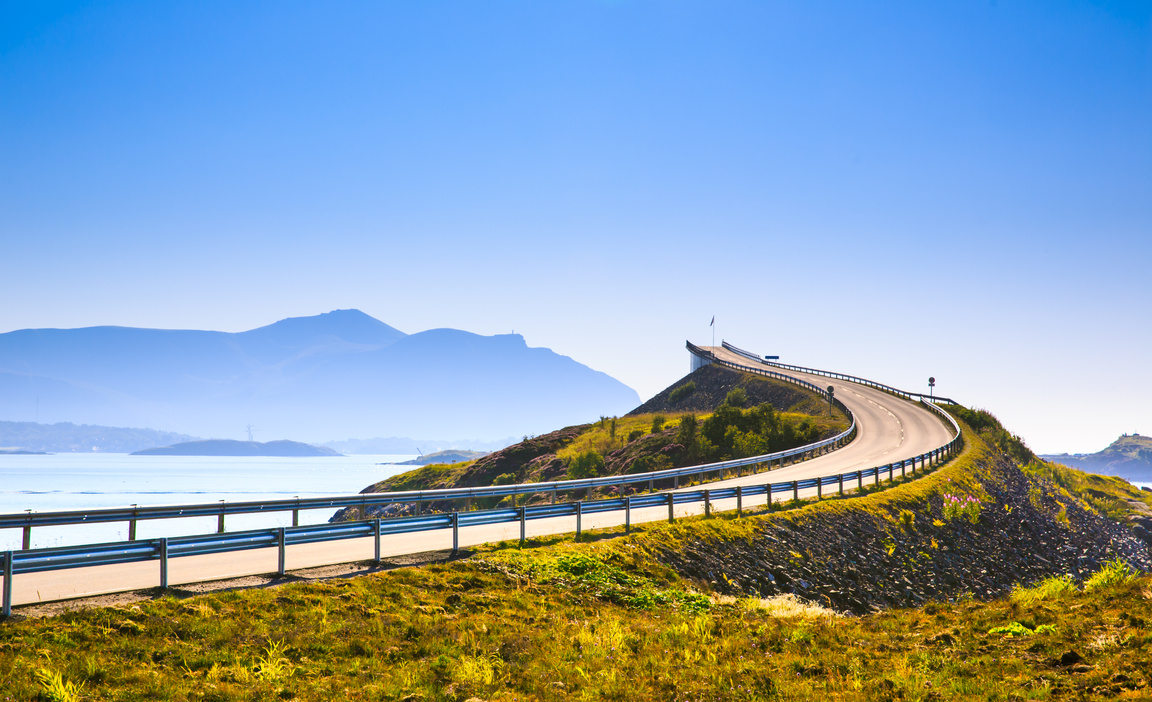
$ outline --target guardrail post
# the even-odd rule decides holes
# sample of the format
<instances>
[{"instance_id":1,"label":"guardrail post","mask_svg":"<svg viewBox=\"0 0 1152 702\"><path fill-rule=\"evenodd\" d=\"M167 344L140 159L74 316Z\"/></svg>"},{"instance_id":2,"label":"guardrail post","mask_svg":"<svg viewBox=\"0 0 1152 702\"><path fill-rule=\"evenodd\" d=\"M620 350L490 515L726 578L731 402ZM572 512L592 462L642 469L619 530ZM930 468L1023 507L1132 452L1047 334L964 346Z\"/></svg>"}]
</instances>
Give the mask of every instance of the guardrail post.
<instances>
[{"instance_id":1,"label":"guardrail post","mask_svg":"<svg viewBox=\"0 0 1152 702\"><path fill-rule=\"evenodd\" d=\"M221 511L218 516L217 533L224 533L225 529L225 523L224 502L225 501L221 500Z\"/></svg>"},{"instance_id":2,"label":"guardrail post","mask_svg":"<svg viewBox=\"0 0 1152 702\"><path fill-rule=\"evenodd\" d=\"M798 501L798 481L792 481L793 501Z\"/></svg>"},{"instance_id":3,"label":"guardrail post","mask_svg":"<svg viewBox=\"0 0 1152 702\"><path fill-rule=\"evenodd\" d=\"M742 486L737 486L736 490L737 492L737 515L742 517Z\"/></svg>"},{"instance_id":4,"label":"guardrail post","mask_svg":"<svg viewBox=\"0 0 1152 702\"><path fill-rule=\"evenodd\" d=\"M466 512L471 511L471 496L469 496L465 498L465 502L464 511Z\"/></svg>"},{"instance_id":5,"label":"guardrail post","mask_svg":"<svg viewBox=\"0 0 1152 702\"><path fill-rule=\"evenodd\" d=\"M625 530L626 534L630 533L631 515L631 496L627 496L625 499Z\"/></svg>"},{"instance_id":6,"label":"guardrail post","mask_svg":"<svg viewBox=\"0 0 1152 702\"><path fill-rule=\"evenodd\" d=\"M863 485L863 473L861 469L856 472L858 483L858 491L862 491Z\"/></svg>"},{"instance_id":7,"label":"guardrail post","mask_svg":"<svg viewBox=\"0 0 1152 702\"><path fill-rule=\"evenodd\" d=\"M767 497L766 504L766 508L770 510L772 506L773 499L772 495L773 495L772 483L770 482L766 484L766 493Z\"/></svg>"},{"instance_id":8,"label":"guardrail post","mask_svg":"<svg viewBox=\"0 0 1152 702\"><path fill-rule=\"evenodd\" d=\"M168 560L168 538L161 538L159 541L160 571L160 585L161 589L167 589L169 585Z\"/></svg>"},{"instance_id":9,"label":"guardrail post","mask_svg":"<svg viewBox=\"0 0 1152 702\"><path fill-rule=\"evenodd\" d=\"M704 489L704 496L705 516L706 518L711 516L710 490Z\"/></svg>"},{"instance_id":10,"label":"guardrail post","mask_svg":"<svg viewBox=\"0 0 1152 702\"><path fill-rule=\"evenodd\" d=\"M654 484L654 480L649 480L648 485L648 492L650 493L655 491Z\"/></svg>"},{"instance_id":11,"label":"guardrail post","mask_svg":"<svg viewBox=\"0 0 1152 702\"><path fill-rule=\"evenodd\" d=\"M576 535L578 538L581 534L582 526L582 502L577 500L576 505Z\"/></svg>"},{"instance_id":12,"label":"guardrail post","mask_svg":"<svg viewBox=\"0 0 1152 702\"><path fill-rule=\"evenodd\" d=\"M555 487L552 489L551 496L551 504L555 505L557 501L557 491Z\"/></svg>"},{"instance_id":13,"label":"guardrail post","mask_svg":"<svg viewBox=\"0 0 1152 702\"><path fill-rule=\"evenodd\" d=\"M377 565L381 562L381 519L378 517L374 519L374 560Z\"/></svg>"},{"instance_id":14,"label":"guardrail post","mask_svg":"<svg viewBox=\"0 0 1152 702\"><path fill-rule=\"evenodd\" d=\"M457 554L459 549L459 512L455 511L452 514L451 522L452 530L452 541L453 539L452 551L453 555Z\"/></svg>"},{"instance_id":15,"label":"guardrail post","mask_svg":"<svg viewBox=\"0 0 1152 702\"><path fill-rule=\"evenodd\" d=\"M299 509L297 508L292 510L292 526L295 527L299 526Z\"/></svg>"},{"instance_id":16,"label":"guardrail post","mask_svg":"<svg viewBox=\"0 0 1152 702\"><path fill-rule=\"evenodd\" d=\"M880 474L880 468L878 465L874 470L874 485L878 487L880 480L879 476Z\"/></svg>"},{"instance_id":17,"label":"guardrail post","mask_svg":"<svg viewBox=\"0 0 1152 702\"><path fill-rule=\"evenodd\" d=\"M678 474L674 476L673 477L673 489L678 489L679 485L679 476Z\"/></svg>"},{"instance_id":18,"label":"guardrail post","mask_svg":"<svg viewBox=\"0 0 1152 702\"><path fill-rule=\"evenodd\" d=\"M906 477L907 475L906 471L906 467L907 461L902 459L901 464L902 479Z\"/></svg>"},{"instance_id":19,"label":"guardrail post","mask_svg":"<svg viewBox=\"0 0 1152 702\"><path fill-rule=\"evenodd\" d=\"M520 537L519 539L521 545L526 541L526 507L523 506L519 507L519 515Z\"/></svg>"},{"instance_id":20,"label":"guardrail post","mask_svg":"<svg viewBox=\"0 0 1152 702\"><path fill-rule=\"evenodd\" d=\"M821 476L816 478L817 482L816 484L817 492L817 499L818 501L822 499L822 480Z\"/></svg>"},{"instance_id":21,"label":"guardrail post","mask_svg":"<svg viewBox=\"0 0 1152 702\"><path fill-rule=\"evenodd\" d=\"M23 527L22 544L22 550L30 550L31 534L31 527L32 526L28 525Z\"/></svg>"},{"instance_id":22,"label":"guardrail post","mask_svg":"<svg viewBox=\"0 0 1152 702\"><path fill-rule=\"evenodd\" d=\"M12 599L13 561L13 551L10 550L4 553L3 584L2 609L2 615L6 618L11 616Z\"/></svg>"},{"instance_id":23,"label":"guardrail post","mask_svg":"<svg viewBox=\"0 0 1152 702\"><path fill-rule=\"evenodd\" d=\"M844 475L839 473L838 480L838 494L842 496L844 493Z\"/></svg>"},{"instance_id":24,"label":"guardrail post","mask_svg":"<svg viewBox=\"0 0 1152 702\"><path fill-rule=\"evenodd\" d=\"M128 541L135 541L137 538L137 521L136 517L138 512L136 504L133 504L133 518L129 519Z\"/></svg>"},{"instance_id":25,"label":"guardrail post","mask_svg":"<svg viewBox=\"0 0 1152 702\"><path fill-rule=\"evenodd\" d=\"M277 531L278 557L278 576L284 576L286 569L286 533L284 527L279 527Z\"/></svg>"},{"instance_id":26,"label":"guardrail post","mask_svg":"<svg viewBox=\"0 0 1152 702\"><path fill-rule=\"evenodd\" d=\"M668 519L669 523L674 522L674 494L670 492L667 495Z\"/></svg>"}]
</instances>

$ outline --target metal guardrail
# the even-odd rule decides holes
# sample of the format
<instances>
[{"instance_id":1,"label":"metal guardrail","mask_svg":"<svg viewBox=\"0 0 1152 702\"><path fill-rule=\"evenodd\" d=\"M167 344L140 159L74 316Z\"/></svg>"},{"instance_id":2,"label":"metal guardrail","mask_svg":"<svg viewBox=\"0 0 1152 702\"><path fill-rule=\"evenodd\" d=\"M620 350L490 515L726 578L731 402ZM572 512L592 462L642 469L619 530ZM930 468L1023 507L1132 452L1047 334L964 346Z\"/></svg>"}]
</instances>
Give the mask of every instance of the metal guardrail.
<instances>
[{"instance_id":1,"label":"metal guardrail","mask_svg":"<svg viewBox=\"0 0 1152 702\"><path fill-rule=\"evenodd\" d=\"M834 399L834 403L850 420L849 428L834 437L796 448L752 457L644 473L584 479L465 488L374 493L316 498L207 503L161 506L132 506L128 507L0 514L0 529L23 529L22 547L26 550L31 547L31 531L33 527L71 526L95 523L128 522L129 528L128 541L136 541L137 521L197 517L217 517L217 533L224 533L226 515L292 512L294 527L299 526L299 511L319 509L366 508L394 504L415 504L417 513L422 511L422 505L436 501L464 500L467 509L473 499L527 495L550 494L554 504L559 494L606 487L623 487L647 483L649 491L655 490L655 482L671 480L673 489L678 488L680 479L717 473L722 477L726 471L737 470L742 477L744 468L750 467L757 473L761 466L781 465L817 456L843 446L854 438L857 430L854 414L841 402ZM826 392L810 382L761 369L747 369L792 382L826 396Z\"/></svg>"},{"instance_id":2,"label":"metal guardrail","mask_svg":"<svg viewBox=\"0 0 1152 702\"><path fill-rule=\"evenodd\" d=\"M817 499L824 498L824 487L834 487L843 495L845 483L856 481L859 490L869 477L878 486L885 472L892 483L898 469L902 476L935 466L961 451L964 439L955 420L935 404L921 400L922 405L948 422L956 433L948 443L918 456L875 467L832 475L760 485L650 493L620 498L434 514L310 526L298 526L236 532L6 552L0 553L0 570L3 574L2 615L10 616L14 575L102 565L160 561L159 586L168 587L168 562L170 558L277 547L279 554L278 574L285 573L287 545L370 537L375 538L375 561L381 561L381 536L446 529L452 529L453 551L459 550L459 528L520 521L520 541L524 541L527 521L554 517L575 516L577 535L581 532L581 515L624 510L626 531L631 529L631 509L667 505L670 522L674 517L674 505L704 502L705 517L710 515L713 500L736 498L738 512L743 510L743 497L766 495L770 504L776 494L790 494L793 500L799 499L799 490L817 489ZM704 475L711 472L761 463L766 456L625 477L656 480L652 476ZM837 437L792 451L800 452L829 450L833 443L856 431L854 417L851 429ZM602 479L563 482L568 490L590 487ZM778 375L763 369L737 366L713 357L716 362L765 375ZM409 503L414 495L451 492L466 493L479 488L450 491L423 491L407 494ZM524 494L508 491L522 486L501 486L482 490L506 490L502 494ZM296 500L276 501L291 506Z\"/></svg>"},{"instance_id":3,"label":"metal guardrail","mask_svg":"<svg viewBox=\"0 0 1152 702\"><path fill-rule=\"evenodd\" d=\"M740 349L722 339L722 347L742 356L766 365L853 382L878 389L908 399L915 397L920 399L927 398L931 402L938 401L953 404L960 404L950 398L942 397L916 392L905 391L880 383L859 377L828 371L781 363L764 359L750 352ZM700 349L704 354L711 353Z\"/></svg>"}]
</instances>

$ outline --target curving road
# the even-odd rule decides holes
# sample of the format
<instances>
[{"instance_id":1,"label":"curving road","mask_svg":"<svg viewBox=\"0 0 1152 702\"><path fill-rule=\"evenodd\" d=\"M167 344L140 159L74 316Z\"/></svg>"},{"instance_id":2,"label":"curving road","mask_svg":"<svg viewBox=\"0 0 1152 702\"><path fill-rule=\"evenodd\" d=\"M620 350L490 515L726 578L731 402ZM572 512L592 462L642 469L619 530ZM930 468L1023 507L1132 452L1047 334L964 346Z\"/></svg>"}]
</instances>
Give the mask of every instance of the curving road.
<instances>
[{"instance_id":1,"label":"curving road","mask_svg":"<svg viewBox=\"0 0 1152 702\"><path fill-rule=\"evenodd\" d=\"M952 431L938 417L916 404L864 385L774 367L773 370L823 386L833 385L836 397L852 410L858 423L858 437L844 448L813 459L771 471L712 483L716 487L761 484L848 472L909 458L933 450L952 439ZM156 587L159 581L159 562L149 562L20 575L13 579L13 603L17 605ZM259 550L171 559L169 566L169 584L174 585L277 572L279 558L276 549ZM292 570L373 559L375 542L370 538L332 542L289 546L286 557L287 569ZM451 530L384 537L381 547L381 558L452 548ZM519 538L519 523L461 528L460 547ZM528 521L528 538L575 531L575 519L567 517ZM582 529L623 526L625 517L620 513L604 513L582 516ZM666 507L631 510L633 524L667 519ZM723 360L745 367L757 364L722 347L705 348ZM676 505L676 516L688 516L704 512L701 504ZM735 500L714 502L714 509L735 509ZM758 506L751 498L745 500L745 507ZM814 494L812 489L800 492L802 497Z\"/></svg>"}]
</instances>

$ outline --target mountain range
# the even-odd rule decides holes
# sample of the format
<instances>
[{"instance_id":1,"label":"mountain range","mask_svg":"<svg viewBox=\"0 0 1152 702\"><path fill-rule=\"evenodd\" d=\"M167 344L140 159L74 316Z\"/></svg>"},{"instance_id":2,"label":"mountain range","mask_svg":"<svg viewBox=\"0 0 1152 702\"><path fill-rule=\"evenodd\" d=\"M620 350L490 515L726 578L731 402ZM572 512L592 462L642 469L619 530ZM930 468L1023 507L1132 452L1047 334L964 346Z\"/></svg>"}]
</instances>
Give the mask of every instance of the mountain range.
<instances>
[{"instance_id":1,"label":"mountain range","mask_svg":"<svg viewBox=\"0 0 1152 702\"><path fill-rule=\"evenodd\" d=\"M1093 454L1070 454L1044 455L1042 458L1090 472L1118 476L1134 482L1152 482L1152 438L1138 434L1124 434L1106 448Z\"/></svg>"},{"instance_id":2,"label":"mountain range","mask_svg":"<svg viewBox=\"0 0 1152 702\"><path fill-rule=\"evenodd\" d=\"M265 439L292 438L313 443L350 437L397 436L468 436L486 440L538 433L560 426L626 412L640 403L636 392L613 378L545 348L530 348L519 334L483 336L455 329L435 329L408 335L358 310L339 310L315 316L288 319L241 333L113 327L21 330L0 334L0 419L28 420L35 416L57 422L146 427L198 436L225 438L245 436L247 425Z\"/></svg>"}]
</instances>

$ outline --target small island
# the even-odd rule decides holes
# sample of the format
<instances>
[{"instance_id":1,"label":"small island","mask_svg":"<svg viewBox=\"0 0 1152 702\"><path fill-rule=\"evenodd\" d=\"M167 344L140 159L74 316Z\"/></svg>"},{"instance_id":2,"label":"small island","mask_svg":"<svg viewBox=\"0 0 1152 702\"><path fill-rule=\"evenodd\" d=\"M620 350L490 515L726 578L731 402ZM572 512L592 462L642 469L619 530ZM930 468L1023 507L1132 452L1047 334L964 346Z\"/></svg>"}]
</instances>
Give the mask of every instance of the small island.
<instances>
[{"instance_id":1,"label":"small island","mask_svg":"<svg viewBox=\"0 0 1152 702\"><path fill-rule=\"evenodd\" d=\"M490 454L486 451L477 451L458 449L451 449L423 455L418 458L398 463L391 465L406 465L421 466L433 464L450 464L477 459Z\"/></svg>"},{"instance_id":2,"label":"small island","mask_svg":"<svg viewBox=\"0 0 1152 702\"><path fill-rule=\"evenodd\" d=\"M170 446L153 448L133 452L129 455L202 456L263 457L319 457L344 455L330 448L315 446L299 442L284 440L273 441L264 443L251 441L225 440L200 440L174 444Z\"/></svg>"}]
</instances>

